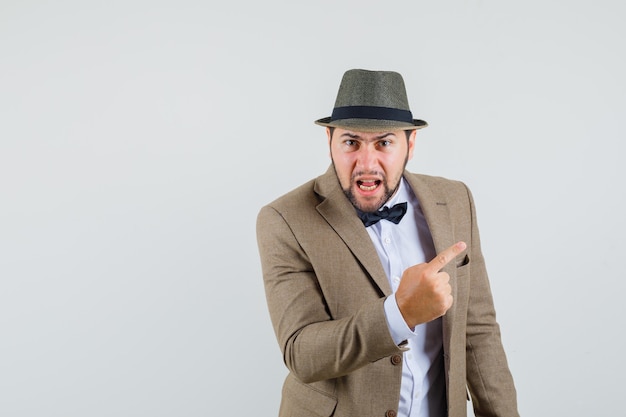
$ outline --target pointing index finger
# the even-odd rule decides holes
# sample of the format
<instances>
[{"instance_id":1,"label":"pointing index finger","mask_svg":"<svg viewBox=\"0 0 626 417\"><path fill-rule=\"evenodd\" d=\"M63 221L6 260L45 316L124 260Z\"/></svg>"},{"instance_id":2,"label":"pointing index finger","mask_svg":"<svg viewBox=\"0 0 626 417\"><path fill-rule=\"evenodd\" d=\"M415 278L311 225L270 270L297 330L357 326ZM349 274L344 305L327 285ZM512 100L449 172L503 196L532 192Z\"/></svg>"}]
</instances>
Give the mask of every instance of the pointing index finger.
<instances>
[{"instance_id":1,"label":"pointing index finger","mask_svg":"<svg viewBox=\"0 0 626 417\"><path fill-rule=\"evenodd\" d=\"M433 259L428 263L428 269L435 273L439 272L442 268L446 265L459 254L465 250L467 246L465 242L460 241L449 247L441 252Z\"/></svg>"}]
</instances>

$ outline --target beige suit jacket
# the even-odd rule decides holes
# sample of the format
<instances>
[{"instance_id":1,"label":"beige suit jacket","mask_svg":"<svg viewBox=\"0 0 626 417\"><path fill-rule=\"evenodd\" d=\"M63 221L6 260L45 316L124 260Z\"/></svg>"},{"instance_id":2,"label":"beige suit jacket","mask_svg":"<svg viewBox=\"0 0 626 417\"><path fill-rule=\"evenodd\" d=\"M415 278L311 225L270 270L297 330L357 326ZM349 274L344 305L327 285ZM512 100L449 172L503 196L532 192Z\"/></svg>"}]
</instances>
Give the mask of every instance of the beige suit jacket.
<instances>
[{"instance_id":1,"label":"beige suit jacket","mask_svg":"<svg viewBox=\"0 0 626 417\"><path fill-rule=\"evenodd\" d=\"M272 323L289 373L284 383L280 412L281 417L330 416L339 417L394 417L398 410L403 348L395 344L389 332L383 308L384 299L392 294L387 278L368 233L341 189L332 166L327 172L262 208L257 218L257 236L267 300ZM443 343L448 411L450 417L466 416L468 388L472 397L476 416L518 417L515 390L502 345L481 248L472 197L465 185L459 182L405 172L405 176L420 202L438 252L458 241L466 241L468 250L444 269L450 274L454 300L453 305L443 318Z\"/></svg>"}]
</instances>

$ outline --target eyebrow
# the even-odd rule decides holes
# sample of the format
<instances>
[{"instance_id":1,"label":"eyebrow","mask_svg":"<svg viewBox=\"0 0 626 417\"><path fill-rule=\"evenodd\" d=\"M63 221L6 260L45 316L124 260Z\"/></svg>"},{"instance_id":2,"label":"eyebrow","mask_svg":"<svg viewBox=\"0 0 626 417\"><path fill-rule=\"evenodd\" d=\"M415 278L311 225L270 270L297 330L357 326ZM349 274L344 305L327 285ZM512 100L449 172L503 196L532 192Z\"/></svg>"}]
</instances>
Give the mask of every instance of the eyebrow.
<instances>
[{"instance_id":1,"label":"eyebrow","mask_svg":"<svg viewBox=\"0 0 626 417\"><path fill-rule=\"evenodd\" d=\"M363 139L362 137L357 134L349 132L345 132L340 136L342 137L346 136L353 139ZM373 140L378 140L383 139L389 136L394 136L395 138L395 134L391 132L388 132L374 137Z\"/></svg>"}]
</instances>

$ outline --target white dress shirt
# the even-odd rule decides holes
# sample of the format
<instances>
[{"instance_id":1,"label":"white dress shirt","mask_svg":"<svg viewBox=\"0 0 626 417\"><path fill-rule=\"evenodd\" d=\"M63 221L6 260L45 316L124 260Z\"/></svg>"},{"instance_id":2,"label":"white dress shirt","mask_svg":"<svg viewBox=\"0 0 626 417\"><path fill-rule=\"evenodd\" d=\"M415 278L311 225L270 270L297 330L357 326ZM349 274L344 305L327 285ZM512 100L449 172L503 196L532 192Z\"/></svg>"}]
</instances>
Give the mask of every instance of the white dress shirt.
<instances>
[{"instance_id":1,"label":"white dress shirt","mask_svg":"<svg viewBox=\"0 0 626 417\"><path fill-rule=\"evenodd\" d=\"M409 350L404 353L401 388L398 417L445 417L446 410L445 382L443 360L441 318L418 326L411 330L401 315L394 295L386 299L384 306L390 332L397 345L406 340ZM392 289L395 294L405 269L413 265L430 261L435 257L435 250L431 235L417 198L403 178L397 191L384 206L390 207L397 203L407 201L407 212L398 225L384 219L366 228L377 251Z\"/></svg>"}]
</instances>

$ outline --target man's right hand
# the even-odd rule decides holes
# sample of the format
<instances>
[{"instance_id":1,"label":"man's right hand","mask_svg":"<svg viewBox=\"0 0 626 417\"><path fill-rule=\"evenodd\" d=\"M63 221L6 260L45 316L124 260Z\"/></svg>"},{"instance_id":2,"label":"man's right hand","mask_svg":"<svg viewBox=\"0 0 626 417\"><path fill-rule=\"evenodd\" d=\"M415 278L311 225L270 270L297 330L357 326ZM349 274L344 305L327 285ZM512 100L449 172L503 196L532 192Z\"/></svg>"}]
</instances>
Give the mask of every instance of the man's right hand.
<instances>
[{"instance_id":1,"label":"man's right hand","mask_svg":"<svg viewBox=\"0 0 626 417\"><path fill-rule=\"evenodd\" d=\"M395 296L400 311L407 325L412 329L417 325L431 321L444 315L453 304L452 290L449 282L450 276L445 272L441 272L441 269L462 252L466 249L467 245L463 242L458 242L437 255L434 259L427 263L418 264L410 267L405 270Z\"/></svg>"}]
</instances>

